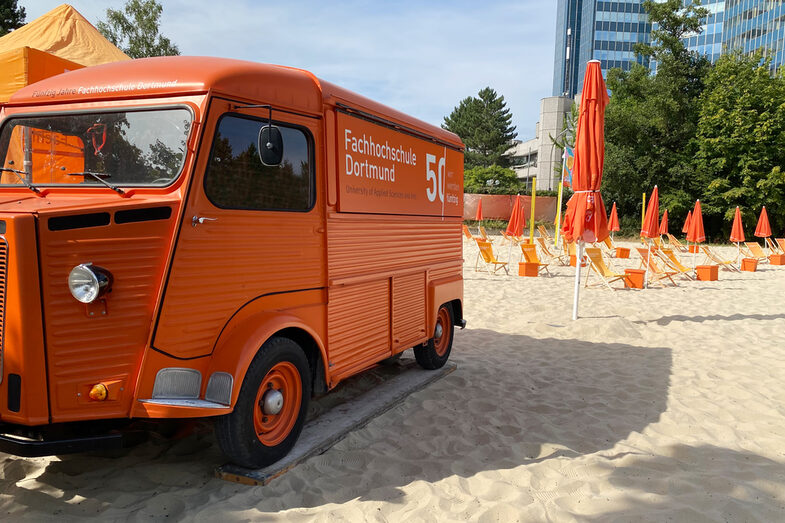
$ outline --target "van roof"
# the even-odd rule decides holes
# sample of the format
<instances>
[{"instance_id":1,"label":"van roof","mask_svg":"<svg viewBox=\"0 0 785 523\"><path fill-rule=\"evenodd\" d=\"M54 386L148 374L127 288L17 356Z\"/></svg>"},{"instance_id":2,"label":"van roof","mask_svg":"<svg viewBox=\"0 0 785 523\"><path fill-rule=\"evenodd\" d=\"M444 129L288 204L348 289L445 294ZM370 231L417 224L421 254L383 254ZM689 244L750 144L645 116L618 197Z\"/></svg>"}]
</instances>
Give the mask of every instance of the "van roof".
<instances>
[{"instance_id":1,"label":"van roof","mask_svg":"<svg viewBox=\"0 0 785 523\"><path fill-rule=\"evenodd\" d=\"M48 78L21 89L10 98L8 106L21 105L90 102L109 100L212 93L250 102L263 100L279 107L303 113L317 115L322 113L324 104L333 106L340 105L419 131L460 148L464 145L455 134L412 117L333 84L321 80L308 71L290 67L223 58L175 56L139 59L112 63L71 71Z\"/></svg>"}]
</instances>

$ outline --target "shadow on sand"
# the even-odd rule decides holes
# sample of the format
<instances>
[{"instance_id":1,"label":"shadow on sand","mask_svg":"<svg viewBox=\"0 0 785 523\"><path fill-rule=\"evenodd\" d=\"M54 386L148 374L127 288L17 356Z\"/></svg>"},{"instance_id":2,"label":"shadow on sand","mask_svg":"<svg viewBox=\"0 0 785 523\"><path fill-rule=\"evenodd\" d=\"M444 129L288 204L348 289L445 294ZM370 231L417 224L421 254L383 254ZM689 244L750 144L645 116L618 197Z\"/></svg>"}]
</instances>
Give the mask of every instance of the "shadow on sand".
<instances>
[{"instance_id":1,"label":"shadow on sand","mask_svg":"<svg viewBox=\"0 0 785 523\"><path fill-rule=\"evenodd\" d=\"M15 500L13 506L26 505L26 515L55 502L61 515L102 515L106 517L163 517L185 506L210 507L211 511L223 508L230 517L235 502L264 512L360 500L403 499L401 487L418 480L433 482L455 475L469 478L481 472L508 469L562 457L576 457L612 448L615 444L657 422L666 408L672 361L671 349L553 339L540 339L485 330L457 331L452 360L458 364L457 371L405 400L401 405L350 435L335 448L300 465L266 487L249 487L223 482L212 477L214 468L224 462L210 432L193 434L178 441L149 441L117 457L65 456L49 464L33 483L21 481L35 468L35 461L6 457L3 464L2 494ZM204 485L210 483L210 501L204 498Z\"/></svg>"}]
</instances>

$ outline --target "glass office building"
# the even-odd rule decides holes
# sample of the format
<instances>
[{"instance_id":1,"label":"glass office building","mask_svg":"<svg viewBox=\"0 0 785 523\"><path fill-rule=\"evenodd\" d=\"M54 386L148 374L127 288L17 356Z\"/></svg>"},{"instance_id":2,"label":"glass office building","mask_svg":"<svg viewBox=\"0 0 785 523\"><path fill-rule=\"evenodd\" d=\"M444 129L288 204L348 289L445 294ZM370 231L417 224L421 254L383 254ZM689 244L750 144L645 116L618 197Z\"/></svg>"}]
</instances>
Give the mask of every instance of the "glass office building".
<instances>
[{"instance_id":1,"label":"glass office building","mask_svg":"<svg viewBox=\"0 0 785 523\"><path fill-rule=\"evenodd\" d=\"M617 67L627 70L637 61L643 63L635 55L633 48L636 43L649 41L651 28L642 5L643 0L610 1L588 0L558 0L557 10L557 35L555 61L553 94L573 97L580 92L587 61L594 59L600 60L604 76L609 69Z\"/></svg>"},{"instance_id":2,"label":"glass office building","mask_svg":"<svg viewBox=\"0 0 785 523\"><path fill-rule=\"evenodd\" d=\"M736 49L741 49L745 54L761 49L764 56L772 58L772 68L778 68L785 63L785 2L772 0L726 0L722 2L711 2L719 4L724 3L722 29L722 52L726 52Z\"/></svg>"}]
</instances>

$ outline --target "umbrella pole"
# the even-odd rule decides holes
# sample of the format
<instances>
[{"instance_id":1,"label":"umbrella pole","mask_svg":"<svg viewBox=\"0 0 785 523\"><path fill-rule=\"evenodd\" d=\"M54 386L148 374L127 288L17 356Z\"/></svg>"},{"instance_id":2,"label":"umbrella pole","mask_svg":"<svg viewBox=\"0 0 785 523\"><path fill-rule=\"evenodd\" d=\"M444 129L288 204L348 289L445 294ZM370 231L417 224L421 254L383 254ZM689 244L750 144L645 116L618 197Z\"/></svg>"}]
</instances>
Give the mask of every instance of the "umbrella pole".
<instances>
[{"instance_id":1,"label":"umbrella pole","mask_svg":"<svg viewBox=\"0 0 785 523\"><path fill-rule=\"evenodd\" d=\"M576 256L576 269L575 273L574 296L573 311L572 320L578 320L578 307L580 283L580 273L584 251L584 241L578 241Z\"/></svg>"},{"instance_id":2,"label":"umbrella pole","mask_svg":"<svg viewBox=\"0 0 785 523\"><path fill-rule=\"evenodd\" d=\"M651 245L647 238L647 253L646 268L644 282L645 288L648 289L649 285L649 266L651 262Z\"/></svg>"}]
</instances>

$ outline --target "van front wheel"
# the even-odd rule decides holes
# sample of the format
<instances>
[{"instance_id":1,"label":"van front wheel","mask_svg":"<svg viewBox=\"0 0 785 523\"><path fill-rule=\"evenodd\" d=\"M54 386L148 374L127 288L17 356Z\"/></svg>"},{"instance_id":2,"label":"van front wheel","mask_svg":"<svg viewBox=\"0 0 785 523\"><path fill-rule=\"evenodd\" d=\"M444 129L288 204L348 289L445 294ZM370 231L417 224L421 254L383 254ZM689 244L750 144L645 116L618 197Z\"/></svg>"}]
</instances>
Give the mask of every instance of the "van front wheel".
<instances>
[{"instance_id":1,"label":"van front wheel","mask_svg":"<svg viewBox=\"0 0 785 523\"><path fill-rule=\"evenodd\" d=\"M453 341L454 331L454 321L451 304L444 304L439 309L437 315L434 336L423 345L414 348L414 352L416 360L420 366L426 369L432 370L440 368L447 362L450 354Z\"/></svg>"},{"instance_id":2,"label":"van front wheel","mask_svg":"<svg viewBox=\"0 0 785 523\"><path fill-rule=\"evenodd\" d=\"M232 462L243 467L258 468L272 464L285 456L295 444L304 424L311 391L311 383L308 362L301 348L293 341L287 338L273 337L265 343L252 361L244 380L233 412L216 419L215 426L216 438L221 449Z\"/></svg>"}]
</instances>

